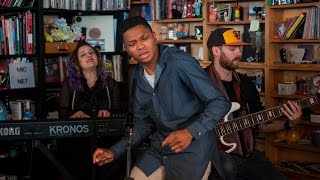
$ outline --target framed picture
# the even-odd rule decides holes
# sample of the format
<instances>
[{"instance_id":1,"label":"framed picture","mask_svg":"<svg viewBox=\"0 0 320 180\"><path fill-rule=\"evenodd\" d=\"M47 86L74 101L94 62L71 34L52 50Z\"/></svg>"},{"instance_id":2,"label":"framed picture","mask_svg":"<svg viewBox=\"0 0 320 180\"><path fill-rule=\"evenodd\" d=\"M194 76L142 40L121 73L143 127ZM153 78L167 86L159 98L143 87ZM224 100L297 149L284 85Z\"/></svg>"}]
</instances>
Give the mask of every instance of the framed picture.
<instances>
[{"instance_id":1,"label":"framed picture","mask_svg":"<svg viewBox=\"0 0 320 180\"><path fill-rule=\"evenodd\" d=\"M217 9L216 20L217 21L227 22L231 20L231 5L229 4L218 4L216 8Z\"/></svg>"},{"instance_id":2,"label":"framed picture","mask_svg":"<svg viewBox=\"0 0 320 180\"><path fill-rule=\"evenodd\" d=\"M203 26L195 26L195 38L198 40L202 40L203 38Z\"/></svg>"}]
</instances>

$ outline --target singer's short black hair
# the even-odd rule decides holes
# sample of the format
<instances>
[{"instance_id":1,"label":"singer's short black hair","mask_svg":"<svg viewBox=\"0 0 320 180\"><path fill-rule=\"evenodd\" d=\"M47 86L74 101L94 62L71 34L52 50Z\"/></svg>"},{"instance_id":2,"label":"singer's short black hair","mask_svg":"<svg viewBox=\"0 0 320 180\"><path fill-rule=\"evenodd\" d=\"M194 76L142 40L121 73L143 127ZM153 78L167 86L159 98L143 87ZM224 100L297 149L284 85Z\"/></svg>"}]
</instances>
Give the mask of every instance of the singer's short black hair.
<instances>
[{"instance_id":1,"label":"singer's short black hair","mask_svg":"<svg viewBox=\"0 0 320 180\"><path fill-rule=\"evenodd\" d=\"M151 33L153 31L150 25L145 18L144 18L140 16L132 16L134 17L130 17L124 21L124 23L122 27L122 35L128 30L131 28L136 27L134 26L142 25L147 28L150 29Z\"/></svg>"}]
</instances>

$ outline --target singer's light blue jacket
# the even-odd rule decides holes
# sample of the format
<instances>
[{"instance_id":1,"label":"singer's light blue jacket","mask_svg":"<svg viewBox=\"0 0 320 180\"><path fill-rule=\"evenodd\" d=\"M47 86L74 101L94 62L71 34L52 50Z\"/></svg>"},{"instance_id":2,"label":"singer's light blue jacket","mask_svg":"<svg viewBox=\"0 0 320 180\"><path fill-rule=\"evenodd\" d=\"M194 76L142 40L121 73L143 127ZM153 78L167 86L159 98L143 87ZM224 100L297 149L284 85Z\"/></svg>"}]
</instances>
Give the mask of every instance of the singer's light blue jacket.
<instances>
[{"instance_id":1,"label":"singer's light blue jacket","mask_svg":"<svg viewBox=\"0 0 320 180\"><path fill-rule=\"evenodd\" d=\"M145 78L142 66L138 65L133 74L134 98L133 103L134 123L132 143L136 144L145 138L150 137L150 149L134 164L144 171L147 176L151 174L161 165L165 166L166 172L167 180L201 180L210 159L212 161L219 173L222 173L219 159L216 147L216 136L214 130L215 126L229 110L231 105L228 99L221 93L195 59L185 52L175 48L164 45L159 45L159 63L156 70L154 90L150 85ZM176 154L167 147L161 147L162 142L171 132L182 129L186 129L192 134L194 138L190 145L181 153ZM126 141L124 139L111 148L116 158L125 152L126 148Z\"/></svg>"}]
</instances>

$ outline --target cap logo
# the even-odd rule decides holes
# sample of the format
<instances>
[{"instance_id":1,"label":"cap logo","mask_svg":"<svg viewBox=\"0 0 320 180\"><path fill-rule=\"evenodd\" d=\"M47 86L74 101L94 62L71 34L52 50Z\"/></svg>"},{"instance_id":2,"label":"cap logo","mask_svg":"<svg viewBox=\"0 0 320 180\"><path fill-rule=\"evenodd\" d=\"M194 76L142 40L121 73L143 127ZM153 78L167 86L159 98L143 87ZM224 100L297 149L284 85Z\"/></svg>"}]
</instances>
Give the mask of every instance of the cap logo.
<instances>
[{"instance_id":1,"label":"cap logo","mask_svg":"<svg viewBox=\"0 0 320 180\"><path fill-rule=\"evenodd\" d=\"M225 31L223 34L223 35L225 42L226 45L236 43L240 43L241 41L240 42L240 37L239 33L235 30L233 29L232 29Z\"/></svg>"}]
</instances>

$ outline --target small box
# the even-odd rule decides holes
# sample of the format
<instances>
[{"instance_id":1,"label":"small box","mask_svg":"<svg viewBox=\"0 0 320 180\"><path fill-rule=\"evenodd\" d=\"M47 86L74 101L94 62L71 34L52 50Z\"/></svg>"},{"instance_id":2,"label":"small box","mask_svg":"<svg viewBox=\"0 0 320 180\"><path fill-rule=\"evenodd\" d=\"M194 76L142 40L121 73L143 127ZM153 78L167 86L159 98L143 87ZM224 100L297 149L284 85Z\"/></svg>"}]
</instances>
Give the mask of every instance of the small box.
<instances>
[{"instance_id":1,"label":"small box","mask_svg":"<svg viewBox=\"0 0 320 180\"><path fill-rule=\"evenodd\" d=\"M47 54L56 53L58 54L67 53L67 54L72 53L72 52L76 47L77 46L77 42L46 42L45 45L45 49Z\"/></svg>"},{"instance_id":2,"label":"small box","mask_svg":"<svg viewBox=\"0 0 320 180\"><path fill-rule=\"evenodd\" d=\"M278 94L281 95L294 95L296 92L297 88L295 83L291 82L286 82L284 83L278 83Z\"/></svg>"}]
</instances>

